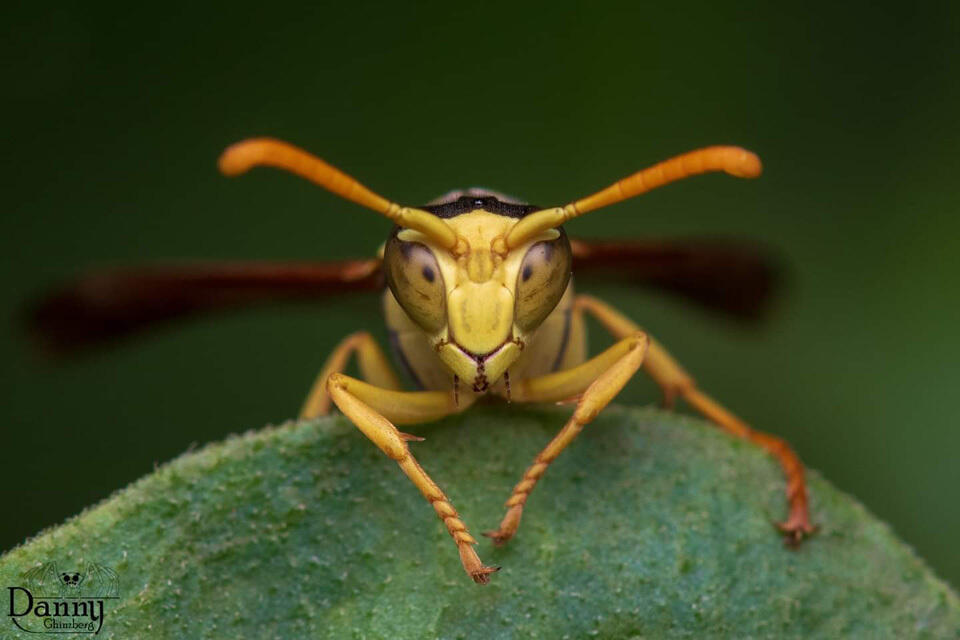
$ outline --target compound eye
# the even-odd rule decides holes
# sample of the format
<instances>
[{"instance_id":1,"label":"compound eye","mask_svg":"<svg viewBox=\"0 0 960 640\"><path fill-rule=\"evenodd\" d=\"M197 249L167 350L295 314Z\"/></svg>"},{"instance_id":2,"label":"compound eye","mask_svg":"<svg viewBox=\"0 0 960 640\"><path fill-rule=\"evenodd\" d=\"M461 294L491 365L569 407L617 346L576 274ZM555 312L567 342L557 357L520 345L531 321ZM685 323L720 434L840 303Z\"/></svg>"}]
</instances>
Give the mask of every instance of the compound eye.
<instances>
[{"instance_id":1,"label":"compound eye","mask_svg":"<svg viewBox=\"0 0 960 640\"><path fill-rule=\"evenodd\" d=\"M430 333L438 333L446 325L445 288L443 278L436 258L431 250L421 243L401 241L394 236L387 243L384 254L385 273L388 286L396 299L413 321Z\"/></svg>"},{"instance_id":2,"label":"compound eye","mask_svg":"<svg viewBox=\"0 0 960 640\"><path fill-rule=\"evenodd\" d=\"M566 235L561 230L561 234L557 239L535 243L529 248L522 262L517 278L515 312L515 322L522 331L531 331L539 326L556 306L565 292L571 273L571 249Z\"/></svg>"}]
</instances>

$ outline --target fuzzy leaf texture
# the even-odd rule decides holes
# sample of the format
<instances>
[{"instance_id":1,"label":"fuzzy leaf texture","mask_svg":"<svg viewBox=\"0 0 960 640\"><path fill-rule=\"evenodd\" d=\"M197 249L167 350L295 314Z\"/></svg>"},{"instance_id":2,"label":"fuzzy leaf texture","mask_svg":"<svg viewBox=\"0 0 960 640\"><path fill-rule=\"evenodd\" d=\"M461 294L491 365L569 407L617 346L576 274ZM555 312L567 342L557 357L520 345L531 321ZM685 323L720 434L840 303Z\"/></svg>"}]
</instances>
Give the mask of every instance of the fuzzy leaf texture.
<instances>
[{"instance_id":1,"label":"fuzzy leaf texture","mask_svg":"<svg viewBox=\"0 0 960 640\"><path fill-rule=\"evenodd\" d=\"M395 466L342 417L288 424L235 437L186 454L60 526L52 528L0 558L0 586L16 585L28 569L52 561L67 570L91 561L112 568L119 577L120 599L107 601L101 638L634 638L675 637L802 638L960 638L960 600L885 524L811 472L812 517L822 530L798 550L786 548L771 524L785 516L784 482L777 464L754 445L730 438L702 421L649 409L609 408L560 456L531 495L518 536L502 549L481 538L478 550L485 563L504 567L486 587L474 585L462 571L454 545L426 501ZM513 484L570 413L565 408L525 408L485 405L434 424L408 430L428 438L410 448L449 496L474 534L497 527ZM18 633L4 612L0 637L43 637Z\"/></svg>"}]
</instances>

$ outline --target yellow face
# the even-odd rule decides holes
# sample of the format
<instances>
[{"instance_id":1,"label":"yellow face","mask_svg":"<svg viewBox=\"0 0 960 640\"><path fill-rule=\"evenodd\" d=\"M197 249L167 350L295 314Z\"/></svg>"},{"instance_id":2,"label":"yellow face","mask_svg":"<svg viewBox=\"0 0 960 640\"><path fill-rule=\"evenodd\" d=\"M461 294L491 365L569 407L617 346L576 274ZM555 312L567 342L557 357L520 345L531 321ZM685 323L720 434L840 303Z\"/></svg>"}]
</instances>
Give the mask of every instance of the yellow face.
<instances>
[{"instance_id":1,"label":"yellow face","mask_svg":"<svg viewBox=\"0 0 960 640\"><path fill-rule=\"evenodd\" d=\"M565 234L555 228L544 231L514 249L506 250L503 240L519 219L478 209L445 220L459 237L455 250L440 248L422 233L404 228L389 239L384 250L384 266L388 285L403 310L430 337L440 359L458 378L480 393L497 381L516 360L528 340L557 304L568 286L571 270L571 249Z\"/></svg>"}]
</instances>

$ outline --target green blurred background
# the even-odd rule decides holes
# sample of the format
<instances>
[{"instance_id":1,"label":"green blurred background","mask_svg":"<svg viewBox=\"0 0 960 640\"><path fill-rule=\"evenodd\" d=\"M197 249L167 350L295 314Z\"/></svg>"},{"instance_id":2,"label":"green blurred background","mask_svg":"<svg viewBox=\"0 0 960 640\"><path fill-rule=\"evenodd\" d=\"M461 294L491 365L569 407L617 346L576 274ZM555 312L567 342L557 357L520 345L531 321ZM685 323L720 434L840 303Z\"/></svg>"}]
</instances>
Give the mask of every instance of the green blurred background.
<instances>
[{"instance_id":1,"label":"green blurred background","mask_svg":"<svg viewBox=\"0 0 960 640\"><path fill-rule=\"evenodd\" d=\"M290 176L264 170L233 181L218 176L214 162L223 146L249 135L278 135L316 152L391 198L417 205L453 187L490 186L541 204L560 204L666 156L706 144L737 143L757 151L766 163L763 179L747 182L720 176L700 177L574 222L567 227L572 236L719 235L757 239L774 248L791 268L791 283L765 326L752 331L654 294L611 286L594 288L658 335L709 391L757 425L789 438L805 461L882 517L947 579L960 585L960 434L955 403L960 385L958 214L960 7L957 3L832 3L775 6L771 3L636 3L628 10L564 3L451 8L450 4L284 6L280 3L140 6L117 2L4 9L1 63L4 67L3 190L0 249L4 286L3 368L0 550L68 517L195 444L292 417L325 355L344 334L364 326L383 334L374 298L352 298L325 305L260 310L163 329L143 340L57 366L33 354L14 320L27 299L85 266L177 258L310 259L370 255L390 230L388 222ZM636 382L618 401L644 405L658 398L653 384Z\"/></svg>"}]
</instances>

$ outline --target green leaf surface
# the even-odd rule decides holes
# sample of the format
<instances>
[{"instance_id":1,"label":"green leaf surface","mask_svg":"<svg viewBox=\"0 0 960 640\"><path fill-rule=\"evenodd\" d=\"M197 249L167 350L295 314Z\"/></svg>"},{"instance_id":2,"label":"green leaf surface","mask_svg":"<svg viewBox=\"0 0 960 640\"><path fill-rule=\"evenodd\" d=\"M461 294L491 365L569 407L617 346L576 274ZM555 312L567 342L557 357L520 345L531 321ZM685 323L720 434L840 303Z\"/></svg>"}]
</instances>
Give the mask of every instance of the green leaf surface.
<instances>
[{"instance_id":1,"label":"green leaf surface","mask_svg":"<svg viewBox=\"0 0 960 640\"><path fill-rule=\"evenodd\" d=\"M786 515L780 468L755 446L730 438L702 421L653 410L610 407L554 463L530 499L518 537L501 549L482 538L478 549L484 562L504 567L486 587L474 585L462 571L455 547L433 511L397 468L342 417L290 424L241 435L184 455L61 526L50 529L0 558L2 586L20 585L24 571L48 562L73 571L91 561L113 568L120 578L120 599L108 601L101 638L465 638L840 637L960 637L960 600L884 524L812 472L810 480L814 518L822 530L798 550L786 548L771 524ZM444 488L474 534L497 526L510 490L532 458L560 427L570 409L484 406L414 431L428 440L410 445L427 471ZM45 637L16 632L5 609L0 637Z\"/></svg>"}]
</instances>

